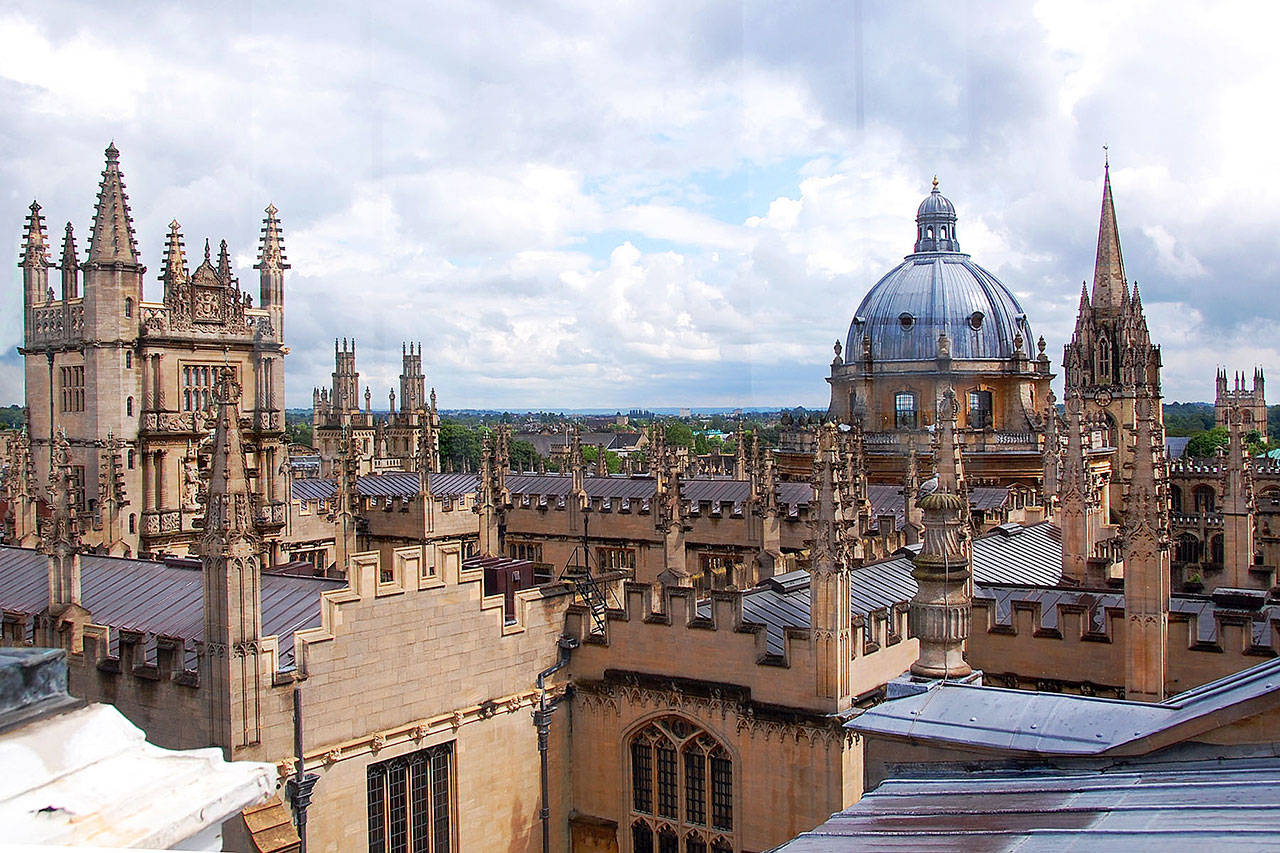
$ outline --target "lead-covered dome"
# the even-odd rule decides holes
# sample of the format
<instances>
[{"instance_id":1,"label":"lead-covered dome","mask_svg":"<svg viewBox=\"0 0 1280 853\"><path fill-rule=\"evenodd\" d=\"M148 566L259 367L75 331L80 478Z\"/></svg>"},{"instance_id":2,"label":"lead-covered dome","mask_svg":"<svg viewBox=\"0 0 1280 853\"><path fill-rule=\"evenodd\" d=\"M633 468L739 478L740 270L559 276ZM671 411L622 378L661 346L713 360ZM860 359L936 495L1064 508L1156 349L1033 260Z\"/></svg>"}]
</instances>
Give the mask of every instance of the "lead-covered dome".
<instances>
[{"instance_id":1,"label":"lead-covered dome","mask_svg":"<svg viewBox=\"0 0 1280 853\"><path fill-rule=\"evenodd\" d=\"M849 330L846 345L851 360L862 356L864 335L870 339L871 357L877 361L906 361L934 359L938 353L938 337L945 330L953 359L1010 359L1016 350L1014 339L1020 334L1025 342L1033 337L1020 303L996 277L959 252L954 205L938 191L936 177L931 194L918 207L916 251L874 285L861 302Z\"/></svg>"}]
</instances>

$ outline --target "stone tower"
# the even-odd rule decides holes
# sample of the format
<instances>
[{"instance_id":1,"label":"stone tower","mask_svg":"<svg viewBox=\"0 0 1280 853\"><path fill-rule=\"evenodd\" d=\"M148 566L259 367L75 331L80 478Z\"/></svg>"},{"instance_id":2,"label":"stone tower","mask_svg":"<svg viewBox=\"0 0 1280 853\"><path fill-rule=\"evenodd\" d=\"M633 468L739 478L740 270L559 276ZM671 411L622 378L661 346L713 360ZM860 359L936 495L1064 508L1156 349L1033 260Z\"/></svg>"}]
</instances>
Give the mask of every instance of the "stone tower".
<instances>
[{"instance_id":1,"label":"stone tower","mask_svg":"<svg viewBox=\"0 0 1280 853\"><path fill-rule=\"evenodd\" d=\"M1118 508L1121 479L1133 462L1130 446L1123 436L1123 431L1135 429L1137 400L1140 396L1154 401L1154 428L1164 429L1160 401L1160 349L1151 342L1136 283L1131 292L1125 276L1108 168L1105 172L1092 295L1083 285L1074 334L1064 353L1066 395L1080 394L1085 422L1101 422L1106 428L1108 445L1117 448L1113 460L1110 505Z\"/></svg>"},{"instance_id":2,"label":"stone tower","mask_svg":"<svg viewBox=\"0 0 1280 853\"><path fill-rule=\"evenodd\" d=\"M1225 457L1221 461L1221 510L1223 529L1223 565L1226 575L1219 585L1234 588L1248 588L1256 585L1248 573L1254 562L1255 540L1256 502L1253 485L1253 462L1245 445L1246 431L1253 429L1256 422L1247 419L1249 410L1242 406L1232 405L1228 413L1229 441Z\"/></svg>"},{"instance_id":3,"label":"stone tower","mask_svg":"<svg viewBox=\"0 0 1280 853\"><path fill-rule=\"evenodd\" d=\"M203 563L204 641L202 660L202 689L210 705L210 724L214 743L223 748L229 760L261 740L262 694L270 685L262 653L261 566L239 419L240 388L228 370L223 370L215 387L216 415L206 514L200 549Z\"/></svg>"},{"instance_id":4,"label":"stone tower","mask_svg":"<svg viewBox=\"0 0 1280 853\"><path fill-rule=\"evenodd\" d=\"M417 344L416 351L413 342L402 346L402 370L400 376L400 409L406 414L424 410L426 405L425 386L425 376L422 370L421 343Z\"/></svg>"},{"instance_id":5,"label":"stone tower","mask_svg":"<svg viewBox=\"0 0 1280 853\"><path fill-rule=\"evenodd\" d=\"M1247 387L1245 373L1239 372L1235 373L1233 385L1229 385L1226 369L1219 368L1216 379L1215 414L1215 426L1230 427L1231 409L1238 408L1241 412L1241 418L1245 433L1256 429L1265 437L1267 433L1267 408L1265 400L1265 378L1261 367L1254 369L1252 380L1252 388Z\"/></svg>"},{"instance_id":6,"label":"stone tower","mask_svg":"<svg viewBox=\"0 0 1280 853\"><path fill-rule=\"evenodd\" d=\"M335 369L332 375L332 392L331 403L333 416L341 418L360 412L359 395L359 374L356 368L356 350L355 339L351 340L349 350L347 340L343 337L340 350L337 339L335 339Z\"/></svg>"},{"instance_id":7,"label":"stone tower","mask_svg":"<svg viewBox=\"0 0 1280 853\"><path fill-rule=\"evenodd\" d=\"M39 207L33 204L23 239L25 382L35 476L48 477L51 439L58 429L68 435L74 506L86 544L120 553L185 554L197 548L200 537L199 466L191 450L207 436L214 378L220 369L231 369L247 392L243 407L251 422L243 437L259 501L255 522L264 542L273 542L284 528L283 437L283 249L274 208L269 209L260 263L270 306L256 309L238 286L225 240L215 261L206 242L205 261L189 271L180 224L170 223L160 278L164 289L162 302L143 303L144 267L137 247L117 148L108 146L85 260L80 262L72 226L66 225L61 252L61 296L48 285L48 244ZM104 465L100 449L115 439L120 465L107 493L93 486Z\"/></svg>"}]
</instances>

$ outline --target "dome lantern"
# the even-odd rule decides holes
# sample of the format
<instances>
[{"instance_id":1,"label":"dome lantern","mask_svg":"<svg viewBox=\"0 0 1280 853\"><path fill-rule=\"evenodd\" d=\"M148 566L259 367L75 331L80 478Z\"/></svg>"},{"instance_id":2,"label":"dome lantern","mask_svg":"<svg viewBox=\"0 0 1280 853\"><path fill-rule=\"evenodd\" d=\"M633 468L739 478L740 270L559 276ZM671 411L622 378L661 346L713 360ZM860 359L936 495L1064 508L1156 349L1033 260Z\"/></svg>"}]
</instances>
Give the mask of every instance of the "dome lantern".
<instances>
[{"instance_id":1,"label":"dome lantern","mask_svg":"<svg viewBox=\"0 0 1280 853\"><path fill-rule=\"evenodd\" d=\"M917 239L915 245L915 253L932 252L959 252L960 248L956 235L956 215L954 205L938 190L938 180L936 174L933 179L931 193L921 203L917 212Z\"/></svg>"}]
</instances>

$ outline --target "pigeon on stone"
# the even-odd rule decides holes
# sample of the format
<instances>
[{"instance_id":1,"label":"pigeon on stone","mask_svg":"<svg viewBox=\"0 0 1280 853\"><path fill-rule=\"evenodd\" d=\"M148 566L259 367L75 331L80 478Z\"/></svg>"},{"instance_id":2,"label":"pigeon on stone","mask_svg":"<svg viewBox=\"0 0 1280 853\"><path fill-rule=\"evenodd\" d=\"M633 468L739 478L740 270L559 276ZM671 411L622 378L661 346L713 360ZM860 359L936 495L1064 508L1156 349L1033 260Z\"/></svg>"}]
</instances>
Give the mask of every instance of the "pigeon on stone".
<instances>
[{"instance_id":1,"label":"pigeon on stone","mask_svg":"<svg viewBox=\"0 0 1280 853\"><path fill-rule=\"evenodd\" d=\"M939 478L936 473L932 478L923 482L919 487L916 494L917 503L925 497L939 490Z\"/></svg>"}]
</instances>

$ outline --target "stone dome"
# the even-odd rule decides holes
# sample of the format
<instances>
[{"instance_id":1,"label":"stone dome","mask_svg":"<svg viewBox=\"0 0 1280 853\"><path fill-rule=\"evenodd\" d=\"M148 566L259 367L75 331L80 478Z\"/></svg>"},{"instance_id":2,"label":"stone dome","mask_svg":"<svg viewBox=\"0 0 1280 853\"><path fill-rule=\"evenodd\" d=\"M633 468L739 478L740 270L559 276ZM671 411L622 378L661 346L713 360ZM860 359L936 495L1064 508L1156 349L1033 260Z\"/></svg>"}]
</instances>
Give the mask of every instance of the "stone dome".
<instances>
[{"instance_id":1,"label":"stone dome","mask_svg":"<svg viewBox=\"0 0 1280 853\"><path fill-rule=\"evenodd\" d=\"M954 205L938 191L936 177L932 191L918 207L916 251L871 287L855 313L845 345L848 360L862 358L864 335L870 338L871 356L876 361L911 361L937 358L939 333L947 332L952 359L1010 359L1015 351L1014 338L1021 333L1024 353L1030 348L1033 337L1024 312L1014 295L992 274L959 252Z\"/></svg>"}]
</instances>

